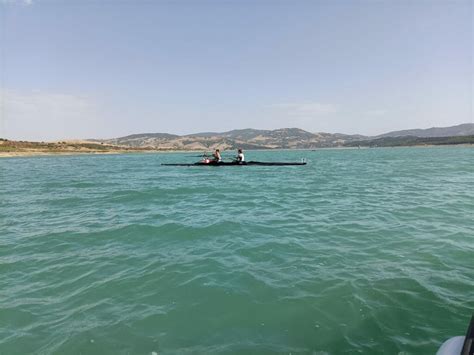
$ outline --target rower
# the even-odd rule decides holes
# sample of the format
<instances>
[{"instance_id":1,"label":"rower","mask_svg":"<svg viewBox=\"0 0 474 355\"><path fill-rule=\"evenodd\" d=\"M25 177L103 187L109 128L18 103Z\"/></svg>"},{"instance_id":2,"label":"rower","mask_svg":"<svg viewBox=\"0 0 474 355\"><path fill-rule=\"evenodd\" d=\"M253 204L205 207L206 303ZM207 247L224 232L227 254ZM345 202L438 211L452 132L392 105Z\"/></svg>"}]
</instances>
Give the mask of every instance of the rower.
<instances>
[{"instance_id":1,"label":"rower","mask_svg":"<svg viewBox=\"0 0 474 355\"><path fill-rule=\"evenodd\" d=\"M220 163L222 160L220 153L220 150L218 149L216 149L214 153L213 152L214 162Z\"/></svg>"},{"instance_id":2,"label":"rower","mask_svg":"<svg viewBox=\"0 0 474 355\"><path fill-rule=\"evenodd\" d=\"M241 163L245 162L244 154L243 153L242 149L238 149L238 153L236 159L237 162Z\"/></svg>"}]
</instances>

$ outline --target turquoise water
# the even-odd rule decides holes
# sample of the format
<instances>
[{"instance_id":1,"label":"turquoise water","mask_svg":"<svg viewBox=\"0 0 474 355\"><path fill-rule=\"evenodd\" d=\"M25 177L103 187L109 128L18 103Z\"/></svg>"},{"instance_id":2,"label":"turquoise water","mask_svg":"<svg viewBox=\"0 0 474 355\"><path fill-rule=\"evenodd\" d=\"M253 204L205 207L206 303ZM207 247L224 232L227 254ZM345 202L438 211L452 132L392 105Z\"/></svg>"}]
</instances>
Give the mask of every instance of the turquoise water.
<instances>
[{"instance_id":1,"label":"turquoise water","mask_svg":"<svg viewBox=\"0 0 474 355\"><path fill-rule=\"evenodd\" d=\"M474 305L474 148L448 147L443 148L414 148L265 152L246 152L249 160L298 160L305 156L310 164L302 167L162 167L160 163L195 161L189 154L166 154L13 158L0 160L0 354L187 354L233 353L237 354L296 353L433 354L444 339L465 333Z\"/></svg>"}]
</instances>

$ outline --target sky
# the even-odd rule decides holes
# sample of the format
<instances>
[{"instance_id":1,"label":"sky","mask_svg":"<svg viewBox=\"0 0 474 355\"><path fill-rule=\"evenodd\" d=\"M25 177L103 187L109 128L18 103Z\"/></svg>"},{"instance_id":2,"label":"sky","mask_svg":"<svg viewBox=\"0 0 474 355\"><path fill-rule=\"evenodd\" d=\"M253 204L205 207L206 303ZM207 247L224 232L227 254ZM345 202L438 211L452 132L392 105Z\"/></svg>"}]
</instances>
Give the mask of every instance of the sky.
<instances>
[{"instance_id":1,"label":"sky","mask_svg":"<svg viewBox=\"0 0 474 355\"><path fill-rule=\"evenodd\" d=\"M471 0L391 0L181 0L0 0L0 137L11 139L45 140L117 137L137 133L162 132L180 134L248 128L265 129L296 127L315 132L374 135L393 130L449 126L473 121L473 25L474 9Z\"/></svg>"}]
</instances>

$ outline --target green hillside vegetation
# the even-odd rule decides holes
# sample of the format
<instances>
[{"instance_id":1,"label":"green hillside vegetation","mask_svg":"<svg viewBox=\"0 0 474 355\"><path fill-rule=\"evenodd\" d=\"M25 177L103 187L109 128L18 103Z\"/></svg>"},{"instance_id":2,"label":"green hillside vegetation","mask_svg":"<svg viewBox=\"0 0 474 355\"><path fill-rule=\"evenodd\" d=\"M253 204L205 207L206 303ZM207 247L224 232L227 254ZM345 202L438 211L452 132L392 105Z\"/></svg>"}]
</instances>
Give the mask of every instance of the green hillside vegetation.
<instances>
[{"instance_id":1,"label":"green hillside vegetation","mask_svg":"<svg viewBox=\"0 0 474 355\"><path fill-rule=\"evenodd\" d=\"M465 123L454 126L448 127L434 127L426 129L415 129L396 131L389 132L378 136L373 138L396 137L413 136L426 138L433 137L444 137L465 136L474 135L474 123Z\"/></svg>"},{"instance_id":2,"label":"green hillside vegetation","mask_svg":"<svg viewBox=\"0 0 474 355\"><path fill-rule=\"evenodd\" d=\"M386 137L369 140L364 140L345 143L345 147L385 147L408 146L438 145L449 145L470 144L474 144L474 135L470 135L466 136L437 137L419 137L413 136L391 137Z\"/></svg>"}]
</instances>

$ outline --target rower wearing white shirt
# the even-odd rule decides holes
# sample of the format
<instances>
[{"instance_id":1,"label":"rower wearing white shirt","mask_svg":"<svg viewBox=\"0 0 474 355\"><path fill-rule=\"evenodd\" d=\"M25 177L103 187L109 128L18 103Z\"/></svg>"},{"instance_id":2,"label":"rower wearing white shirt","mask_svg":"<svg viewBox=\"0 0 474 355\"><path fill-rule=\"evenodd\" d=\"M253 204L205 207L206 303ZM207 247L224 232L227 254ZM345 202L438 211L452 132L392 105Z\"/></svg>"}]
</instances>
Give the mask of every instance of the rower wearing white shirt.
<instances>
[{"instance_id":1,"label":"rower wearing white shirt","mask_svg":"<svg viewBox=\"0 0 474 355\"><path fill-rule=\"evenodd\" d=\"M242 149L238 149L237 160L236 158L237 162L241 163L245 162L244 154L243 153Z\"/></svg>"}]
</instances>

